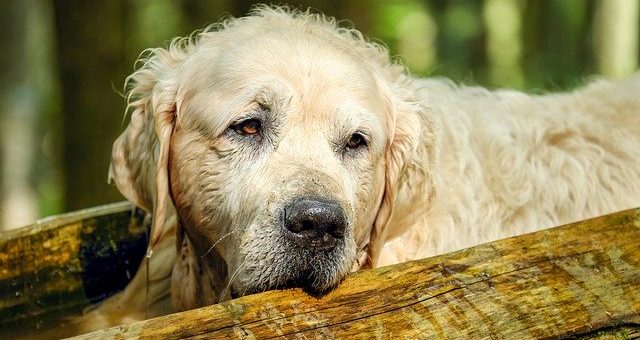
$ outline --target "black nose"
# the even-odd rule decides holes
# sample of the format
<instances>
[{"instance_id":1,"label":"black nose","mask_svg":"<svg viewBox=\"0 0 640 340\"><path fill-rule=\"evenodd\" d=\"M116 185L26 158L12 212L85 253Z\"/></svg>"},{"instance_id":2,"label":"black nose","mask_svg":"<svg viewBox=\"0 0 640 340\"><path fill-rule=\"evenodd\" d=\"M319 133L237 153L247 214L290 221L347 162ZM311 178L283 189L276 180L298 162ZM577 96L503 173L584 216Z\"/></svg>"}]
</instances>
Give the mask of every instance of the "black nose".
<instances>
[{"instance_id":1,"label":"black nose","mask_svg":"<svg viewBox=\"0 0 640 340\"><path fill-rule=\"evenodd\" d=\"M284 223L290 237L300 245L305 247L324 248L328 248L334 246L344 235L346 222L342 208L337 203L311 199L297 200L287 206L284 211Z\"/></svg>"}]
</instances>

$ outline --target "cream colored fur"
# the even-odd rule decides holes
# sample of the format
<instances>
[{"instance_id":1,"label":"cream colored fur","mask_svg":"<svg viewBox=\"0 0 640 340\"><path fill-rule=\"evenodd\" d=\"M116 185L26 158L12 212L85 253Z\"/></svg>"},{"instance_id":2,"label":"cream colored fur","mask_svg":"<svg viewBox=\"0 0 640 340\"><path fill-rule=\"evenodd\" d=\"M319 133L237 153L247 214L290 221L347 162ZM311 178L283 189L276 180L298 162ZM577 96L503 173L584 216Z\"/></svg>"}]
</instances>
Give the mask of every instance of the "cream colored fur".
<instances>
[{"instance_id":1,"label":"cream colored fur","mask_svg":"<svg viewBox=\"0 0 640 340\"><path fill-rule=\"evenodd\" d=\"M93 329L142 318L146 311L153 315L169 312L165 303L172 272L173 306L183 310L229 298L229 289L235 284L240 292L257 280L266 286L283 275L279 255L267 252L280 246L269 222L281 204L302 192L327 193L344 207L351 227L342 253L324 274L320 289L327 289L364 264L375 267L426 257L640 205L640 75L621 81L595 80L585 87L569 93L538 95L457 85L445 79L411 79L400 65L392 63L385 49L365 41L358 31L338 27L333 19L276 8L259 7L250 17L231 20L189 38L174 41L168 49L152 49L144 65L130 77L131 124L115 144L111 174L124 196L154 215L149 288L144 264L124 292L113 297L85 317L81 324ZM258 110L248 94L255 85L266 86L266 100L281 120L272 149L252 149L252 153L226 132L232 116ZM371 132L368 147L359 154L337 157L329 146L340 131L352 131L360 125ZM179 262L187 260L221 282L207 282ZM209 264L228 267L229 273L216 273ZM270 272L259 262L270 261Z\"/></svg>"},{"instance_id":2,"label":"cream colored fur","mask_svg":"<svg viewBox=\"0 0 640 340\"><path fill-rule=\"evenodd\" d=\"M416 193L415 185L406 185L399 193L406 201L398 204L393 225L407 232L386 243L378 265L390 264L444 253L490 241L559 225L637 206L640 202L640 74L626 80L614 82L598 80L583 88L564 94L532 95L506 90L492 92L480 87L458 86L444 79L416 80L414 84L423 102L439 119L438 157L432 170L434 193L430 199ZM421 177L424 165L415 158L403 181L411 184L411 177Z\"/></svg>"}]
</instances>

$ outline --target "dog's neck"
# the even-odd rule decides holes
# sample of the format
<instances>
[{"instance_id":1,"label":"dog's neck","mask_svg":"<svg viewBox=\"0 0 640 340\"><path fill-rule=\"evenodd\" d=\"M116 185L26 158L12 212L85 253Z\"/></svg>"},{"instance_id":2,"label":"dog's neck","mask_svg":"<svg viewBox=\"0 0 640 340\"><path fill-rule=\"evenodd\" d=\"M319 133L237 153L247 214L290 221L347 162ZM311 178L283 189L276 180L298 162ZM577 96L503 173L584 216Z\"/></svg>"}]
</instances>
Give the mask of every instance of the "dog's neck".
<instances>
[{"instance_id":1,"label":"dog's neck","mask_svg":"<svg viewBox=\"0 0 640 340\"><path fill-rule=\"evenodd\" d=\"M174 311L182 311L209 305L217 303L223 300L229 299L229 292L223 292L228 279L226 263L214 247L203 256L200 255L191 241L188 234L180 222L178 229L177 236L177 255L172 272L171 285L171 295Z\"/></svg>"}]
</instances>

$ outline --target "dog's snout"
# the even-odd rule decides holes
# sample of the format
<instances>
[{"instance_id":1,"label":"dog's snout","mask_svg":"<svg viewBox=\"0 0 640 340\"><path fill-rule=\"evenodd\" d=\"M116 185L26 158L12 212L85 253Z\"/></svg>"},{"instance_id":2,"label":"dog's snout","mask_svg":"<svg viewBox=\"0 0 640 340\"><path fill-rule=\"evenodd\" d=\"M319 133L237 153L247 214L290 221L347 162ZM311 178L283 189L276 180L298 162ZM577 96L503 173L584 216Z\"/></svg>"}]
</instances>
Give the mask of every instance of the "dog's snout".
<instances>
[{"instance_id":1,"label":"dog's snout","mask_svg":"<svg viewBox=\"0 0 640 340\"><path fill-rule=\"evenodd\" d=\"M346 224L346 220L342 208L336 203L311 199L304 199L295 201L287 206L284 211L285 215L284 220L285 227L291 236L303 246L307 246L324 248L333 246L340 239L344 236Z\"/></svg>"}]
</instances>

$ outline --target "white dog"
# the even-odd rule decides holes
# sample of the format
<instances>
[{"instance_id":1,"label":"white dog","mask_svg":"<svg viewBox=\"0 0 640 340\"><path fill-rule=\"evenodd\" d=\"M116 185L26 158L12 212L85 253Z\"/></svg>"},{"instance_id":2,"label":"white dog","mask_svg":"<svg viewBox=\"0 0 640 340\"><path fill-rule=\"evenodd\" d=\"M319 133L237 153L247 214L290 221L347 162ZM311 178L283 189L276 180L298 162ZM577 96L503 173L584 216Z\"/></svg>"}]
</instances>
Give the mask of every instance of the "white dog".
<instances>
[{"instance_id":1,"label":"white dog","mask_svg":"<svg viewBox=\"0 0 640 340\"><path fill-rule=\"evenodd\" d=\"M174 311L212 304L231 297L277 288L300 286L319 293L333 287L351 271L426 257L640 205L640 75L620 82L597 81L570 93L539 96L512 91L489 91L483 88L458 86L446 80L411 79L402 66L391 61L385 48L366 41L358 31L339 27L330 17L261 6L248 17L229 20L186 39L175 40L168 49L152 49L144 65L128 79L131 123L114 144L111 175L121 192L131 201L153 215L150 265L143 265L129 287L89 315L103 320L95 328L142 318L148 307L152 315L169 312L165 298L170 294Z\"/></svg>"}]
</instances>

